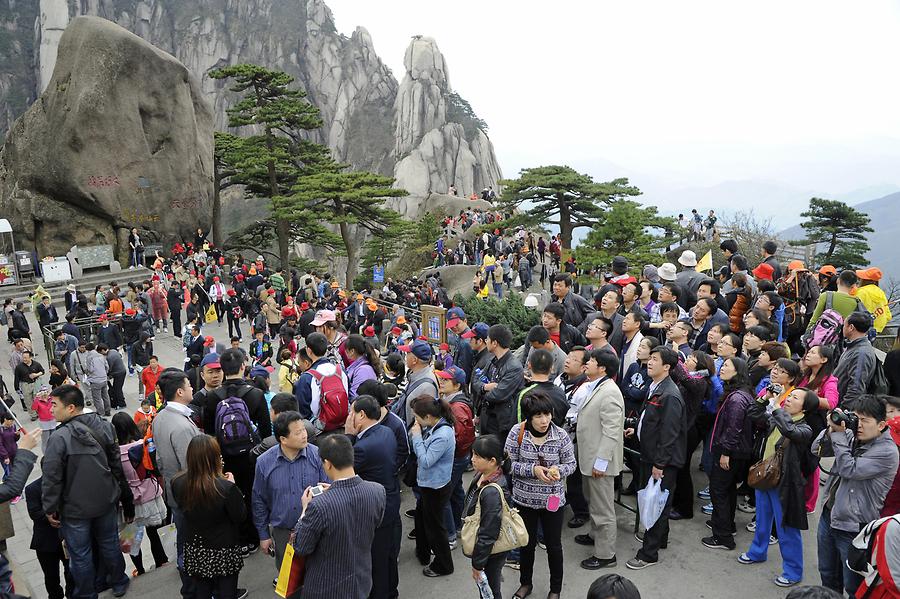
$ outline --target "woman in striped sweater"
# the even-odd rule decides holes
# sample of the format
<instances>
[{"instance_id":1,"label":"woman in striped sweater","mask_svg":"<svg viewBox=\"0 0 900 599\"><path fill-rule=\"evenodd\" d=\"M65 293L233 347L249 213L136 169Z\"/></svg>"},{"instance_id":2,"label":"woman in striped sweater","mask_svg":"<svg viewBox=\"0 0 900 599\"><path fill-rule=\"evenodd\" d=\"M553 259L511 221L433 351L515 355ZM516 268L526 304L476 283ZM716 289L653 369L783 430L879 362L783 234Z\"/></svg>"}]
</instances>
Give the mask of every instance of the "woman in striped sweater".
<instances>
[{"instance_id":1,"label":"woman in striped sweater","mask_svg":"<svg viewBox=\"0 0 900 599\"><path fill-rule=\"evenodd\" d=\"M576 470L576 464L573 444L567 433L552 422L553 402L547 395L537 392L523 398L521 408L524 420L512 428L506 440L505 449L512 462L512 497L526 525L529 536L528 545L522 548L520 556L520 586L513 597L523 598L531 594L533 587L532 579L538 523L542 526L550 573L550 592L547 599L558 599L563 579L563 555L561 537L565 498L564 480Z\"/></svg>"}]
</instances>

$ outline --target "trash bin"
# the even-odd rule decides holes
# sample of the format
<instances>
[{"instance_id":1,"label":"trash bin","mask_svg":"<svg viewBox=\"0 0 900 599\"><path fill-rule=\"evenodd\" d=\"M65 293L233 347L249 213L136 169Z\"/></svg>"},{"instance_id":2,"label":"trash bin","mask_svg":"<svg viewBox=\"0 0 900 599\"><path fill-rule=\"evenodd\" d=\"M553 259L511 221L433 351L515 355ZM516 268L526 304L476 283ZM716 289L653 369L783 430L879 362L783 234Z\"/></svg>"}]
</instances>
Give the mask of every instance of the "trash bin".
<instances>
[{"instance_id":1,"label":"trash bin","mask_svg":"<svg viewBox=\"0 0 900 599\"><path fill-rule=\"evenodd\" d=\"M15 251L15 262L20 282L26 279L33 279L35 274L33 261L30 252L24 251Z\"/></svg>"}]
</instances>

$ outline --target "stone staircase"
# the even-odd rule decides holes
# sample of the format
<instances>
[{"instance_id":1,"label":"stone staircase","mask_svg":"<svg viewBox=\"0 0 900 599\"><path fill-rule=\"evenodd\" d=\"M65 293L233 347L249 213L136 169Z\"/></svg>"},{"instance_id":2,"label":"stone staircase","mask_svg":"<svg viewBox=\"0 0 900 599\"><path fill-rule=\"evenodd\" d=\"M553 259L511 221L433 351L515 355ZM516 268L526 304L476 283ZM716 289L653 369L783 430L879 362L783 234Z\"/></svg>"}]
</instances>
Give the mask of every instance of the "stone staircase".
<instances>
[{"instance_id":1,"label":"stone staircase","mask_svg":"<svg viewBox=\"0 0 900 599\"><path fill-rule=\"evenodd\" d=\"M128 269L113 273L105 269L98 269L84 273L80 279L74 280L55 282L44 285L44 290L51 296L51 301L57 308L62 319L64 308L64 295L69 284L75 284L77 291L86 295L92 302L92 296L95 286L101 284L108 286L113 280L123 288L130 282L139 282L149 279L152 275L152 271L144 267ZM39 285L43 285L40 279L36 278L34 282L22 285L0 286L0 305L1 307L7 298L12 298L14 303L21 301L25 303L26 309L30 309L30 297Z\"/></svg>"}]
</instances>

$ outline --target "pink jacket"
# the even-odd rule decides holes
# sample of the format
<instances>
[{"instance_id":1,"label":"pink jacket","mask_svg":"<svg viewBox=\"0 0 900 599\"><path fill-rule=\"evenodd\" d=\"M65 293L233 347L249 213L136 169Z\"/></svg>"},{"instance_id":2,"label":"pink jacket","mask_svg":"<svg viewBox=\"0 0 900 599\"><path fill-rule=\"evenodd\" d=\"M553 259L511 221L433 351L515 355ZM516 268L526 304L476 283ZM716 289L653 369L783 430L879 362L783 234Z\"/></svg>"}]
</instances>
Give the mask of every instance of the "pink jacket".
<instances>
[{"instance_id":1,"label":"pink jacket","mask_svg":"<svg viewBox=\"0 0 900 599\"><path fill-rule=\"evenodd\" d=\"M830 375L819 388L814 390L820 398L823 397L827 399L829 406L832 410L838 406L839 400L838 381L836 377L832 375ZM809 382L805 377L799 384L800 387L807 387Z\"/></svg>"},{"instance_id":2,"label":"pink jacket","mask_svg":"<svg viewBox=\"0 0 900 599\"><path fill-rule=\"evenodd\" d=\"M137 474L130 461L128 454L128 450L135 445L142 444L144 440L140 440L129 444L120 446L120 454L125 476L131 488L134 498L134 505L140 505L153 500L162 495L163 488L159 481L152 477L142 480L139 479Z\"/></svg>"},{"instance_id":3,"label":"pink jacket","mask_svg":"<svg viewBox=\"0 0 900 599\"><path fill-rule=\"evenodd\" d=\"M51 412L52 402L48 396L44 399L36 397L33 401L31 408L37 412L39 420L43 422L54 421L54 417Z\"/></svg>"}]
</instances>

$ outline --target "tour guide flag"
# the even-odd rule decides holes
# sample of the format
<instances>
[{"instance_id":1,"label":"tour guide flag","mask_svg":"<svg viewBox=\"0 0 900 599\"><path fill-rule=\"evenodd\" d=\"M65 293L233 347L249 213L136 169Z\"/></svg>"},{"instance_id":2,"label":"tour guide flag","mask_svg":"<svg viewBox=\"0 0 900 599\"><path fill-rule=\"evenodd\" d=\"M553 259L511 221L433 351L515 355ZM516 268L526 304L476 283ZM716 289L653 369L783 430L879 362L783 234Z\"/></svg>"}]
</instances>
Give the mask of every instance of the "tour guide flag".
<instances>
[{"instance_id":1,"label":"tour guide flag","mask_svg":"<svg viewBox=\"0 0 900 599\"><path fill-rule=\"evenodd\" d=\"M713 270L712 257L712 253L710 249L698 262L696 268L697 272L711 271Z\"/></svg>"}]
</instances>

